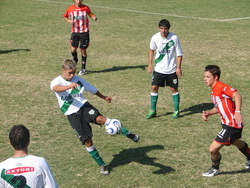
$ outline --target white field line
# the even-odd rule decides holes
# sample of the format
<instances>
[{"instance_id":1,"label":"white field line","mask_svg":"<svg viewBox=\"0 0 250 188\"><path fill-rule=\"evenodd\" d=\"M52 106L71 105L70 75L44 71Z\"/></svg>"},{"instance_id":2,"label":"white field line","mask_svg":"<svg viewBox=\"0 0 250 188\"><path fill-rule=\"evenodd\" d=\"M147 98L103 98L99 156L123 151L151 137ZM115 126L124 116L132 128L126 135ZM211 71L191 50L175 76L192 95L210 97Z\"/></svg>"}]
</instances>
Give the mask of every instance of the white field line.
<instances>
[{"instance_id":1,"label":"white field line","mask_svg":"<svg viewBox=\"0 0 250 188\"><path fill-rule=\"evenodd\" d=\"M107 7L102 6L88 5L89 6L98 8L114 10L124 11L129 12L138 13L154 15L158 15L174 17L182 18L193 19L199 20L214 21L222 22L233 21L243 20L250 19L250 17L235 18L227 19L218 19L204 18L200 17L186 16L171 14L157 13L153 12L139 11L140 10L125 9L121 8ZM70 3L60 2L56 1L44 0L35 0L38 1L50 3L69 4L68 5L74 4L72 3L74 2Z\"/></svg>"}]
</instances>

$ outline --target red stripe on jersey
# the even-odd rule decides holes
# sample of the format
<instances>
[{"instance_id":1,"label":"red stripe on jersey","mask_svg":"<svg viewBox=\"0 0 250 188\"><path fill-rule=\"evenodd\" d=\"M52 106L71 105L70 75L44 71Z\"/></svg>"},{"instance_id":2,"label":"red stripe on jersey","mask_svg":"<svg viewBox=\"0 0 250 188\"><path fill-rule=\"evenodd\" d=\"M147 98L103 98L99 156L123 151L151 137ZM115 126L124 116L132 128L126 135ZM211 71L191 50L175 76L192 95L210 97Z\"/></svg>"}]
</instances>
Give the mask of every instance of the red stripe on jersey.
<instances>
[{"instance_id":1,"label":"red stripe on jersey","mask_svg":"<svg viewBox=\"0 0 250 188\"><path fill-rule=\"evenodd\" d=\"M88 15L92 14L91 13L91 11L89 7L85 5L81 5L80 7L77 7L74 5L70 6L70 8L69 6L64 15L65 18L69 18L69 17L74 19L74 24L72 26L72 32L79 33L88 32L89 30L89 24Z\"/></svg>"},{"instance_id":2,"label":"red stripe on jersey","mask_svg":"<svg viewBox=\"0 0 250 188\"><path fill-rule=\"evenodd\" d=\"M234 118L235 108L235 103L232 101L233 93L237 91L237 90L219 81L218 80L214 86L213 85L211 96L214 104L221 116L221 123L235 128L242 128L243 126L243 124L237 124Z\"/></svg>"}]
</instances>

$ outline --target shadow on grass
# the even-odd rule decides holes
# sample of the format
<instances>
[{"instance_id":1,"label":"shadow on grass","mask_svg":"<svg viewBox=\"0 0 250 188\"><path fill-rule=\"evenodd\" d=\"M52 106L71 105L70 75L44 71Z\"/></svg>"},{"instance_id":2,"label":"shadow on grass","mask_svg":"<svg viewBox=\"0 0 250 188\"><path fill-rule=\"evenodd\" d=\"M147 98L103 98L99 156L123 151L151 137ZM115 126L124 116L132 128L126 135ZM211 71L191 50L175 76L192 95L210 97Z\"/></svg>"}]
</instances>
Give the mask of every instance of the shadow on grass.
<instances>
[{"instance_id":1,"label":"shadow on grass","mask_svg":"<svg viewBox=\"0 0 250 188\"><path fill-rule=\"evenodd\" d=\"M146 65L140 65L136 66L115 66L111 68L106 69L98 71L95 71L87 70L87 74L96 73L102 73L107 72L120 71L128 69L134 69L138 68L144 70L145 70Z\"/></svg>"},{"instance_id":2,"label":"shadow on grass","mask_svg":"<svg viewBox=\"0 0 250 188\"><path fill-rule=\"evenodd\" d=\"M219 175L222 174L235 174L246 173L250 173L250 169L243 169L245 170L231 171L223 171L219 173Z\"/></svg>"},{"instance_id":3,"label":"shadow on grass","mask_svg":"<svg viewBox=\"0 0 250 188\"><path fill-rule=\"evenodd\" d=\"M180 111L180 118L186 116L191 115L197 113L202 113L204 111L212 109L214 106L214 104L212 103L200 103L202 104L198 104L184 109ZM174 113L172 112L168 112L162 115L158 115L155 117L168 116L166 115L171 115Z\"/></svg>"},{"instance_id":4,"label":"shadow on grass","mask_svg":"<svg viewBox=\"0 0 250 188\"><path fill-rule=\"evenodd\" d=\"M22 51L32 51L29 49L13 49L9 50L0 50L0 54L13 53L11 52Z\"/></svg>"},{"instance_id":5,"label":"shadow on grass","mask_svg":"<svg viewBox=\"0 0 250 188\"><path fill-rule=\"evenodd\" d=\"M153 158L148 156L147 153L153 150L162 150L165 148L161 145L152 145L154 146L138 147L139 148L126 149L122 151L118 154L114 155L114 157L112 161L110 162L109 166L110 170L111 170L116 167L123 165L130 164L128 163L134 162L139 163L143 165L147 165L154 166L159 168L159 170L152 172L155 174L166 174L176 170L172 168L156 162L154 161L158 158Z\"/></svg>"}]
</instances>

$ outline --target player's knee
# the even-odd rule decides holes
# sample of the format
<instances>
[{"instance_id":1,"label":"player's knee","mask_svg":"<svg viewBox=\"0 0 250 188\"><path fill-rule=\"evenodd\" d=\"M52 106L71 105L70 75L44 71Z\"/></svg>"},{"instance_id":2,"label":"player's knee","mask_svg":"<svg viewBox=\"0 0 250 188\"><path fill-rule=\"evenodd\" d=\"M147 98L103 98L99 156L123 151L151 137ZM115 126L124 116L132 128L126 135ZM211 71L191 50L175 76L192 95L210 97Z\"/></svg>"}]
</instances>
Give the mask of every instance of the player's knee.
<instances>
[{"instance_id":1,"label":"player's knee","mask_svg":"<svg viewBox=\"0 0 250 188\"><path fill-rule=\"evenodd\" d=\"M100 115L96 118L96 122L101 125L104 125L106 121L106 117L105 117L101 115Z\"/></svg>"}]
</instances>

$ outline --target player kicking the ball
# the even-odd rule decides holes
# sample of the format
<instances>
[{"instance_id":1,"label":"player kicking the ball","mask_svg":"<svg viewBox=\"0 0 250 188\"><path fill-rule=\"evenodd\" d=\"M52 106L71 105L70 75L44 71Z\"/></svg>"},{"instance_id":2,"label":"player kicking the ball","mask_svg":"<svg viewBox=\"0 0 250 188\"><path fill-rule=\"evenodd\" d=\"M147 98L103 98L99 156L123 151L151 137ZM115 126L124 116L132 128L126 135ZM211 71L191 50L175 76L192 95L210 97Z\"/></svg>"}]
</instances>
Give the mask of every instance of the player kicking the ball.
<instances>
[{"instance_id":1,"label":"player kicking the ball","mask_svg":"<svg viewBox=\"0 0 250 188\"><path fill-rule=\"evenodd\" d=\"M93 123L99 125L108 125L111 120L103 115L94 107L86 100L82 93L85 91L87 91L103 99L108 102L112 100L110 96L105 96L101 93L93 86L82 78L75 75L76 65L72 60L66 59L62 66L62 75L57 77L52 81L50 86L51 90L55 92L61 111L67 116L70 123L75 132L82 143L86 148L89 154L97 163L101 168L101 174L108 175L109 173L108 167L100 156L96 148L94 147L92 139L92 129L89 123ZM122 126L122 134L135 142L139 142L139 136L134 134Z\"/></svg>"},{"instance_id":2,"label":"player kicking the ball","mask_svg":"<svg viewBox=\"0 0 250 188\"><path fill-rule=\"evenodd\" d=\"M250 150L247 143L241 140L240 139L242 134L243 126L243 121L241 113L241 109L242 101L241 95L237 91L237 90L219 81L221 72L219 67L215 65L209 65L205 67L204 80L206 85L212 88L211 97L212 95L212 100L215 106L212 110L208 111L204 111L202 116L204 121L207 121L208 117L217 113L219 113L221 117L222 128L215 139L210 146L210 151L212 163L211 168L207 172L203 173L203 176L211 177L220 173L219 169L221 158L220 149L224 146L230 146L231 144L235 146L245 155L247 159L246 168L249 169L250 167Z\"/></svg>"}]
</instances>

